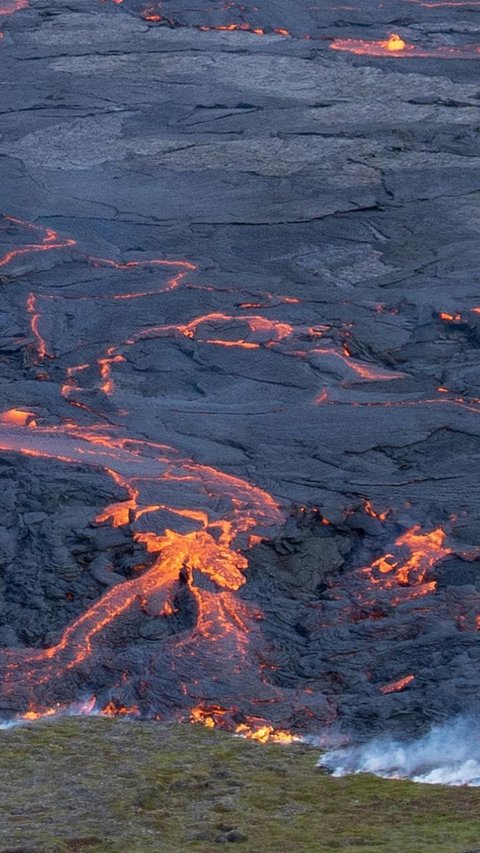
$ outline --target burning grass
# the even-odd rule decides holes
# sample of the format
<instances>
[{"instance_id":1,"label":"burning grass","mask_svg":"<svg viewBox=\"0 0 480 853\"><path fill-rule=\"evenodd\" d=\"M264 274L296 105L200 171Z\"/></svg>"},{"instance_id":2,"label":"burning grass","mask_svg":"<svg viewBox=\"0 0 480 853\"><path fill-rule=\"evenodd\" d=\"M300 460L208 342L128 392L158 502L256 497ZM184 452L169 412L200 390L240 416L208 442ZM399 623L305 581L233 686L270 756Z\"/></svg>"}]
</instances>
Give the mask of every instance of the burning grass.
<instances>
[{"instance_id":1,"label":"burning grass","mask_svg":"<svg viewBox=\"0 0 480 853\"><path fill-rule=\"evenodd\" d=\"M255 853L320 853L339 849L367 853L382 850L422 853L459 853L479 847L478 811L480 806L480 790L423 786L362 776L334 779L316 768L317 751L297 743L288 747L254 743L203 727L101 719L64 719L0 732L0 760L1 812L0 851L26 850L38 853L117 853L128 849L129 853L183 853L188 850L209 853L235 842L234 850Z\"/></svg>"}]
</instances>

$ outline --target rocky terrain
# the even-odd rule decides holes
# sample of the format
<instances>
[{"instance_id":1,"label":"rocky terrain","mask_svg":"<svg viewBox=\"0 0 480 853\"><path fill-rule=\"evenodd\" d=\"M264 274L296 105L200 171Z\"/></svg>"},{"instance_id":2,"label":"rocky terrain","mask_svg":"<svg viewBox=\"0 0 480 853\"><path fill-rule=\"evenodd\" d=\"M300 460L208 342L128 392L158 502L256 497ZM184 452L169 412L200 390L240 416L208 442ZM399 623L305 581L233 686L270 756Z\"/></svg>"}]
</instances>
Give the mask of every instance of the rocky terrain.
<instances>
[{"instance_id":1,"label":"rocky terrain","mask_svg":"<svg viewBox=\"0 0 480 853\"><path fill-rule=\"evenodd\" d=\"M387 732L407 737L475 706L480 690L479 390L480 296L478 3L401 0L311 5L263 0L255 8L227 2L116 0L0 0L2 84L0 266L0 508L0 711L3 718L45 713L71 703L150 718L195 720L230 730L315 733L329 742Z\"/></svg>"}]
</instances>

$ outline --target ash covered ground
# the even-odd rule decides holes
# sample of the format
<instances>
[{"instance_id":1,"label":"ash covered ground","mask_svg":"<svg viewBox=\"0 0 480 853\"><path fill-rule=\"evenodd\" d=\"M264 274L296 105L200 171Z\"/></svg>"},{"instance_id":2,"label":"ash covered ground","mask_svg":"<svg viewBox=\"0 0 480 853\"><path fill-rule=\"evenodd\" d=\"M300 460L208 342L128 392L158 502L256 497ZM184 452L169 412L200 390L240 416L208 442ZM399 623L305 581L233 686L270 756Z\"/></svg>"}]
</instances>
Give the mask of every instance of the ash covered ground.
<instances>
[{"instance_id":1,"label":"ash covered ground","mask_svg":"<svg viewBox=\"0 0 480 853\"><path fill-rule=\"evenodd\" d=\"M1 714L5 718L90 700L112 713L183 719L254 731L259 727L363 739L373 734L411 735L475 706L480 690L479 375L479 11L477 2L260 3L251 7L228 2L197 3L94 0L2 0L0 7L2 81L0 267L0 498Z\"/></svg>"}]
</instances>

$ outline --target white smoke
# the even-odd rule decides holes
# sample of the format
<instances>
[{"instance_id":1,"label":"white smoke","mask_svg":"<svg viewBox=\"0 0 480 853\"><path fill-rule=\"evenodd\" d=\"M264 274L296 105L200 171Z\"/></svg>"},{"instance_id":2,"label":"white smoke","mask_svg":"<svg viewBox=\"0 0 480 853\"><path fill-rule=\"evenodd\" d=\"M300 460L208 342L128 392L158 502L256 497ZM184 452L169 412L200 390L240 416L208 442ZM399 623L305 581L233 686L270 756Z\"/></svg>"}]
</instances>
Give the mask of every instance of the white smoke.
<instances>
[{"instance_id":1,"label":"white smoke","mask_svg":"<svg viewBox=\"0 0 480 853\"><path fill-rule=\"evenodd\" d=\"M416 782L432 784L480 786L480 721L471 718L463 717L432 728L430 732L417 740L405 742L386 737L375 739L365 744L328 750L320 760L319 765L328 768L334 776L361 773L370 773L384 778L409 779Z\"/></svg>"},{"instance_id":2,"label":"white smoke","mask_svg":"<svg viewBox=\"0 0 480 853\"><path fill-rule=\"evenodd\" d=\"M0 720L0 730L6 730L35 723L46 720L51 720L63 717L69 717L102 716L102 711L96 707L95 697L83 701L66 705L62 705L58 704L46 710L32 713L28 712L26 714L17 716L6 720Z\"/></svg>"}]
</instances>

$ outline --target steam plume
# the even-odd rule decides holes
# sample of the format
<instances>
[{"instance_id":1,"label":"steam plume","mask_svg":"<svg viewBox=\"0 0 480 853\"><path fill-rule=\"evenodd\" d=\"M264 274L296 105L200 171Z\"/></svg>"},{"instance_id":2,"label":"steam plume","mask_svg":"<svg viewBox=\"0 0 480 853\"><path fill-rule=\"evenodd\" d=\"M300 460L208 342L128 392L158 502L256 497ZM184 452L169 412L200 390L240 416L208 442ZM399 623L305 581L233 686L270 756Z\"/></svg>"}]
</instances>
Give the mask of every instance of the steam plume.
<instances>
[{"instance_id":1,"label":"steam plume","mask_svg":"<svg viewBox=\"0 0 480 853\"><path fill-rule=\"evenodd\" d=\"M469 717L460 717L441 725L434 726L428 734L414 741L404 742L389 738L378 738L362 745L329 750L322 756L319 765L330 769L335 777L355 773L369 773L386 778L410 779L416 782L435 784L480 786L480 721Z\"/></svg>"}]
</instances>

